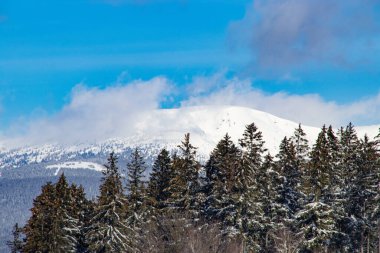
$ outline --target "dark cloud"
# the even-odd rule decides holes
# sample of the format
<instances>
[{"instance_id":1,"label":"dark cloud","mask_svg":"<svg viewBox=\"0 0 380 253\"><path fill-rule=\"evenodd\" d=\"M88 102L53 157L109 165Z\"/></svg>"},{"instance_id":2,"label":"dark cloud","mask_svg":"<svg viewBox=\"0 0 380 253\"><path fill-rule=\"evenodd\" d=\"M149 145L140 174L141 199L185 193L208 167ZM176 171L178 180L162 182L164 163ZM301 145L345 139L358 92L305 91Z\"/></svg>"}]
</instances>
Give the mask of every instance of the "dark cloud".
<instances>
[{"instance_id":1,"label":"dark cloud","mask_svg":"<svg viewBox=\"0 0 380 253\"><path fill-rule=\"evenodd\" d=\"M257 0L247 9L245 17L241 20L231 24L229 31L229 40L233 48L248 47L252 52L252 62L262 70L275 69L283 71L291 71L293 67L323 63L338 66L350 66L370 60L374 55L372 51L380 30L380 20L379 1L368 0Z\"/></svg>"}]
</instances>

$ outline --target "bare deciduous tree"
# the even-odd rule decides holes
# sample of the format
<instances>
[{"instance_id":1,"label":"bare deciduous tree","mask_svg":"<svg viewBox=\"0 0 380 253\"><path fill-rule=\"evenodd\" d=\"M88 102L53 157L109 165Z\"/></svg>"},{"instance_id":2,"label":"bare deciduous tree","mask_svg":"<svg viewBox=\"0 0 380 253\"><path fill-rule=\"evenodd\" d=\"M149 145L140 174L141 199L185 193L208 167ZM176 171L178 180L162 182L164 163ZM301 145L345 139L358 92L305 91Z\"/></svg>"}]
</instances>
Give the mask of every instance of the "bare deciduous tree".
<instances>
[{"instance_id":1,"label":"bare deciduous tree","mask_svg":"<svg viewBox=\"0 0 380 253\"><path fill-rule=\"evenodd\" d=\"M298 251L301 245L303 237L301 234L298 234L293 232L287 228L281 228L279 229L271 232L270 235L275 245L276 252L281 253L294 253Z\"/></svg>"}]
</instances>

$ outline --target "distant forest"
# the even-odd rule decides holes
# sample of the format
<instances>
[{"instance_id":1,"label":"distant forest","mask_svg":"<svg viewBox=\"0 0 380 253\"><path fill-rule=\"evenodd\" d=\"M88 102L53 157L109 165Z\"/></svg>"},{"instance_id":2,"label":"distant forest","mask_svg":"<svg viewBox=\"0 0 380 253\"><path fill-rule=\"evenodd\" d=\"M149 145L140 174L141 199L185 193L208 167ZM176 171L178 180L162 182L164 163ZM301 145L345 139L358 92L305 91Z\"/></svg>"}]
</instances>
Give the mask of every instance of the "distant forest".
<instances>
[{"instance_id":1,"label":"distant forest","mask_svg":"<svg viewBox=\"0 0 380 253\"><path fill-rule=\"evenodd\" d=\"M120 175L117 155L110 153L103 175L97 199L87 200L82 186L69 185L63 173L56 183L46 183L41 190L41 194L34 199L31 215L25 226L15 225L12 240L8 242L11 252L62 252L95 253L122 252L213 253L282 252L286 253L301 252L380 252L380 165L380 135L373 139L358 137L352 124L333 132L333 128L323 126L314 145L310 146L300 125L294 132L294 136L283 138L277 155L273 156L267 152L261 133L253 123L247 126L238 143L234 143L228 134L223 137L211 153L205 165L198 162L196 148L190 143L190 135L186 134L176 152L171 153L164 149L157 155L148 181L143 176L147 167L138 149L133 152L127 165L127 174L125 179Z\"/></svg>"}]
</instances>

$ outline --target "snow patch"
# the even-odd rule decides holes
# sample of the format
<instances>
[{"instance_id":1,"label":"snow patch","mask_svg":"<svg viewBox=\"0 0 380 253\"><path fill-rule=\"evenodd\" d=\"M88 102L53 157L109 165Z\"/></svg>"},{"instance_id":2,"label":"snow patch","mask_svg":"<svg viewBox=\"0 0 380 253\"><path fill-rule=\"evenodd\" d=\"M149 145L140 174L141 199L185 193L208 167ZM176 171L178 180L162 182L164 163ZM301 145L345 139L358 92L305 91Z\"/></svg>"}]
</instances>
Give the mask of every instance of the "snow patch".
<instances>
[{"instance_id":1,"label":"snow patch","mask_svg":"<svg viewBox=\"0 0 380 253\"><path fill-rule=\"evenodd\" d=\"M79 162L74 161L76 162L68 162L50 165L46 166L46 169L54 169L56 170L55 175L59 175L58 174L61 169L87 169L101 172L102 171L106 168L102 165L96 163L88 162L77 161Z\"/></svg>"}]
</instances>

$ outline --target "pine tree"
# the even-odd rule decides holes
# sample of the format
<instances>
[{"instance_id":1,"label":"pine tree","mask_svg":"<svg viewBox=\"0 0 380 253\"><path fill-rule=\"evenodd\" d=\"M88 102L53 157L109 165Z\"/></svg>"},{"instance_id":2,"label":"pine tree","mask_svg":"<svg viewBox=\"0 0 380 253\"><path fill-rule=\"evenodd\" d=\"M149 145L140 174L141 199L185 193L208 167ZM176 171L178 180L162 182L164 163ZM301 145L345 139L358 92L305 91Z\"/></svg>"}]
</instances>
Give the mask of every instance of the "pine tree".
<instances>
[{"instance_id":1,"label":"pine tree","mask_svg":"<svg viewBox=\"0 0 380 253\"><path fill-rule=\"evenodd\" d=\"M78 186L73 183L70 188L70 193L72 200L72 204L70 212L71 212L71 216L75 218L78 222L78 226L79 230L76 235L77 245L77 253L85 253L87 250L88 245L87 245L85 237L86 229L89 226L90 218L92 215L93 208L93 204L91 201L87 200L85 194L84 189L82 185Z\"/></svg>"},{"instance_id":2,"label":"pine tree","mask_svg":"<svg viewBox=\"0 0 380 253\"><path fill-rule=\"evenodd\" d=\"M11 253L17 253L22 252L24 241L23 243L22 235L23 229L20 227L19 227L18 223L16 223L13 228L12 233L12 239L11 241L7 241L7 245L9 248Z\"/></svg>"},{"instance_id":3,"label":"pine tree","mask_svg":"<svg viewBox=\"0 0 380 253\"><path fill-rule=\"evenodd\" d=\"M360 141L360 146L359 161L360 167L357 180L358 192L360 195L361 204L362 204L360 213L363 220L363 227L361 233L361 239L360 243L361 251L374 252L376 251L378 245L372 241L377 237L378 228L377 219L374 215L376 211L378 203L377 202L376 197L380 180L379 175L379 170L378 161L379 157L377 143L369 140L368 136L365 135L363 140Z\"/></svg>"},{"instance_id":4,"label":"pine tree","mask_svg":"<svg viewBox=\"0 0 380 253\"><path fill-rule=\"evenodd\" d=\"M160 153L154 162L151 173L148 188L149 196L152 200L155 207L160 209L164 207L167 200L169 196L167 191L170 185L170 181L173 177L172 162L169 153L166 149L162 149Z\"/></svg>"},{"instance_id":5,"label":"pine tree","mask_svg":"<svg viewBox=\"0 0 380 253\"><path fill-rule=\"evenodd\" d=\"M105 165L106 169L103 173L102 183L100 186L100 195L91 220L90 225L87 229L86 238L88 239L89 251L92 252L102 253L111 252L136 252L134 241L134 231L126 225L127 204L127 200L123 192L123 188L115 154L112 152L109 156L107 165Z\"/></svg>"},{"instance_id":6,"label":"pine tree","mask_svg":"<svg viewBox=\"0 0 380 253\"><path fill-rule=\"evenodd\" d=\"M260 233L263 229L263 193L261 190L262 185L258 185L257 178L259 176L260 168L262 165L262 159L264 151L264 142L262 139L262 133L257 128L254 123L251 124L246 126L243 136L239 141L242 151L241 159L234 181L234 200L237 210L237 225L243 233L247 241L247 245L246 246L249 250L256 251L260 250Z\"/></svg>"},{"instance_id":7,"label":"pine tree","mask_svg":"<svg viewBox=\"0 0 380 253\"><path fill-rule=\"evenodd\" d=\"M342 196L345 214L345 217L342 222L342 231L349 236L350 250L360 249L362 237L362 233L364 226L364 220L362 219L361 212L364 200L361 197L359 181L360 161L359 155L360 153L360 143L353 125L351 122L345 129L341 131L340 142L340 161L341 170L344 176L343 179L343 189Z\"/></svg>"},{"instance_id":8,"label":"pine tree","mask_svg":"<svg viewBox=\"0 0 380 253\"><path fill-rule=\"evenodd\" d=\"M36 198L32 211L32 216L29 220L25 228L26 242L23 250L26 252L33 252L37 251L46 252L77 252L80 229L78 221L72 214L73 202L68 183L63 173L55 185L49 183L43 186L41 195Z\"/></svg>"},{"instance_id":9,"label":"pine tree","mask_svg":"<svg viewBox=\"0 0 380 253\"><path fill-rule=\"evenodd\" d=\"M303 189L307 196L305 205L302 210L299 211L296 216L304 238L303 245L303 249L308 252L326 252L331 248L330 244L336 233L336 231L333 208L328 202L326 198L330 183L331 180L329 170L330 166L329 159L328 141L326 135L327 130L324 125L321 131L311 153L311 158L306 171L304 179L304 187Z\"/></svg>"},{"instance_id":10,"label":"pine tree","mask_svg":"<svg viewBox=\"0 0 380 253\"><path fill-rule=\"evenodd\" d=\"M229 237L234 237L238 233L237 214L236 197L234 196L235 186L235 178L240 162L241 152L231 140L230 136L227 133L222 140L220 140L216 147L210 155L210 159L206 168L206 172L210 188L209 194L207 197L207 207L206 211L210 221L221 222L222 225L223 235Z\"/></svg>"},{"instance_id":11,"label":"pine tree","mask_svg":"<svg viewBox=\"0 0 380 253\"><path fill-rule=\"evenodd\" d=\"M328 169L329 173L330 183L326 191L324 196L325 202L333 208L334 219L336 230L336 232L333 237L330 244L330 248L339 251L339 250L346 251L349 240L348 235L344 231L344 225L346 216L344 206L344 187L345 189L344 181L344 177L343 168L340 162L340 151L341 149L339 140L336 136L333 130L331 124L328 129L326 134L327 138L328 158Z\"/></svg>"},{"instance_id":12,"label":"pine tree","mask_svg":"<svg viewBox=\"0 0 380 253\"><path fill-rule=\"evenodd\" d=\"M287 227L294 230L296 226L294 218L295 218L295 214L299 211L301 206L300 202L301 198L300 188L301 178L301 172L297 161L295 148L292 142L285 137L281 142L279 151L275 165L277 171L280 175L282 182L279 186L277 190L280 196L279 203L281 206L278 219L282 221L284 227Z\"/></svg>"},{"instance_id":13,"label":"pine tree","mask_svg":"<svg viewBox=\"0 0 380 253\"><path fill-rule=\"evenodd\" d=\"M146 195L145 182L143 179L146 168L145 163L137 147L132 154L130 161L127 165L128 173L127 183L128 199L129 203L128 214L128 224L136 230L138 230L144 218L144 207L146 200Z\"/></svg>"},{"instance_id":14,"label":"pine tree","mask_svg":"<svg viewBox=\"0 0 380 253\"><path fill-rule=\"evenodd\" d=\"M273 252L275 251L272 238L273 234L282 229L281 223L278 219L281 215L281 209L282 207L279 201L281 197L279 193L279 187L282 183L280 176L278 172L274 170L274 163L273 158L269 153L265 157L257 175L256 182L258 190L260 190L261 201L263 213L262 222L261 241L261 245L260 247L262 252Z\"/></svg>"},{"instance_id":15,"label":"pine tree","mask_svg":"<svg viewBox=\"0 0 380 253\"><path fill-rule=\"evenodd\" d=\"M380 185L376 185L378 186L373 190L375 190L374 205L371 209L372 209L372 218L375 222L376 220L377 227L380 227ZM380 130L379 128L379 133L375 138L374 143L375 149L376 147L377 158L376 162L377 166L377 173L376 178L380 178ZM377 241L378 244L377 249L380 250L380 230L378 230L376 236L374 232L373 238L378 238L374 240Z\"/></svg>"},{"instance_id":16,"label":"pine tree","mask_svg":"<svg viewBox=\"0 0 380 253\"><path fill-rule=\"evenodd\" d=\"M55 202L53 217L52 230L50 234L51 239L54 252L75 252L77 251L79 232L80 234L79 220L75 218L72 214L73 202L72 200L68 183L64 174L62 174L59 179L55 186Z\"/></svg>"},{"instance_id":17,"label":"pine tree","mask_svg":"<svg viewBox=\"0 0 380 253\"><path fill-rule=\"evenodd\" d=\"M300 168L304 169L306 164L306 160L308 156L309 148L309 144L307 139L306 138L306 134L302 128L301 124L299 124L298 128L296 128L293 135L290 139L290 141L292 141L295 148L297 160L299 164Z\"/></svg>"},{"instance_id":18,"label":"pine tree","mask_svg":"<svg viewBox=\"0 0 380 253\"><path fill-rule=\"evenodd\" d=\"M168 200L171 209L181 211L189 212L194 219L198 219L200 215L202 203L202 200L199 195L200 191L199 179L198 175L200 168L200 164L196 160L196 149L190 142L190 134L186 134L184 139L179 147L179 155L173 159L173 164L172 162L174 176L170 183L170 186L168 190L170 193Z\"/></svg>"},{"instance_id":19,"label":"pine tree","mask_svg":"<svg viewBox=\"0 0 380 253\"><path fill-rule=\"evenodd\" d=\"M54 252L53 243L51 239L51 235L53 220L52 214L56 213L55 212L55 189L54 185L50 182L42 186L41 193L33 202L33 206L31 210L32 214L27 223L24 229L26 240L25 244L23 248L23 252L29 253L40 252Z\"/></svg>"}]
</instances>

